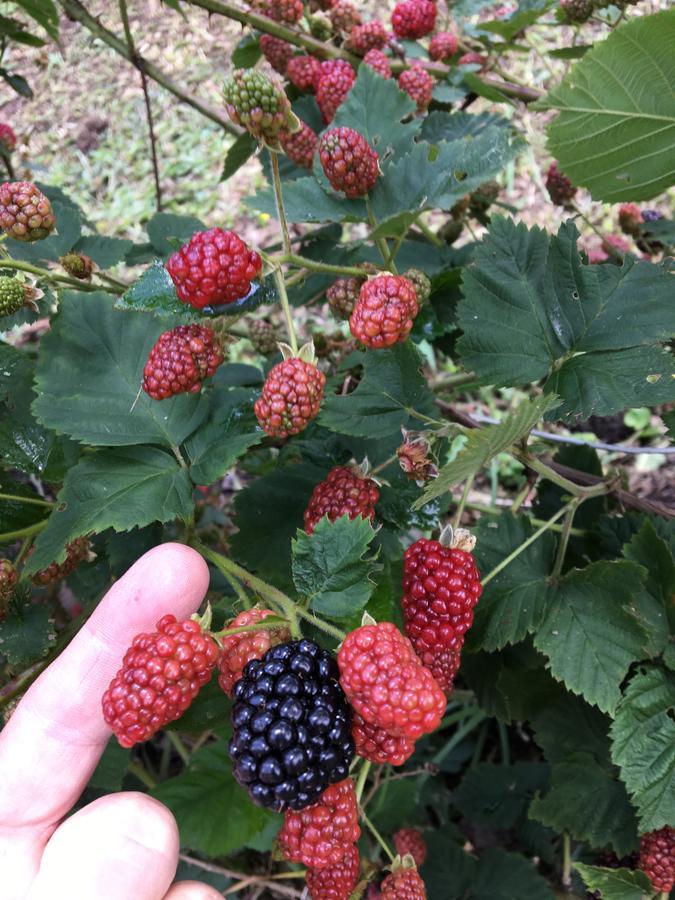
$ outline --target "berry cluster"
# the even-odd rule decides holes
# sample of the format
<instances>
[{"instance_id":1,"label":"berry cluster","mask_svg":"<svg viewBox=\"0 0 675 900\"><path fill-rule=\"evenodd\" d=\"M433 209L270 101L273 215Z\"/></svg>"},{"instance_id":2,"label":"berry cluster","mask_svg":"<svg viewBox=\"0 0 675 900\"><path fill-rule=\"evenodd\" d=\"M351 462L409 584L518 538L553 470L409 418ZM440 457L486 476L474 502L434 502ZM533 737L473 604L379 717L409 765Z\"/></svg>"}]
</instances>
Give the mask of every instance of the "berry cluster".
<instances>
[{"instance_id":1,"label":"berry cluster","mask_svg":"<svg viewBox=\"0 0 675 900\"><path fill-rule=\"evenodd\" d=\"M47 568L36 573L32 577L32 582L37 586L46 586L70 575L80 563L88 557L91 547L89 539L85 537L78 537L66 546L66 559L61 563L52 562Z\"/></svg>"},{"instance_id":2,"label":"berry cluster","mask_svg":"<svg viewBox=\"0 0 675 900\"><path fill-rule=\"evenodd\" d=\"M352 277L338 279L326 290L326 296L330 310L339 319L348 319L351 314L358 299L361 287L364 282L363 279L354 276Z\"/></svg>"},{"instance_id":3,"label":"berry cluster","mask_svg":"<svg viewBox=\"0 0 675 900\"><path fill-rule=\"evenodd\" d=\"M410 67L399 74L398 85L400 89L409 95L416 104L418 112L424 112L431 103L433 90L435 82L429 73L419 64L415 64Z\"/></svg>"},{"instance_id":4,"label":"berry cluster","mask_svg":"<svg viewBox=\"0 0 675 900\"><path fill-rule=\"evenodd\" d=\"M384 274L374 277L363 284L349 321L351 334L367 347L374 349L386 348L403 341L407 338L419 309L416 290L413 284L405 277Z\"/></svg>"},{"instance_id":5,"label":"berry cluster","mask_svg":"<svg viewBox=\"0 0 675 900\"><path fill-rule=\"evenodd\" d=\"M324 122L328 124L332 121L338 109L345 101L353 85L356 78L355 72L349 63L344 60L337 59L327 61L321 64L321 69L316 81L316 100Z\"/></svg>"},{"instance_id":6,"label":"berry cluster","mask_svg":"<svg viewBox=\"0 0 675 900\"><path fill-rule=\"evenodd\" d=\"M221 651L218 663L218 683L222 690L231 697L235 684L242 676L245 667L250 660L259 659L272 647L289 640L291 634L285 626L279 628L248 631L237 634L229 634L221 640ZM273 610L254 608L240 613L228 624L228 630L255 625L276 614Z\"/></svg>"},{"instance_id":7,"label":"berry cluster","mask_svg":"<svg viewBox=\"0 0 675 900\"><path fill-rule=\"evenodd\" d=\"M375 506L379 498L379 489L376 483L371 479L364 477L356 467L335 467L329 473L325 480L315 487L304 515L305 530L311 534L320 520L325 516L332 522L345 514L350 519L361 517L373 521L375 514Z\"/></svg>"},{"instance_id":8,"label":"berry cluster","mask_svg":"<svg viewBox=\"0 0 675 900\"><path fill-rule=\"evenodd\" d=\"M15 240L23 242L33 242L47 237L55 229L56 221L49 199L31 182L6 182L0 185L0 225L7 235Z\"/></svg>"},{"instance_id":9,"label":"berry cluster","mask_svg":"<svg viewBox=\"0 0 675 900\"><path fill-rule=\"evenodd\" d=\"M658 830L648 833L642 836L640 844L639 868L645 873L652 883L654 890L666 894L670 893L675 883L675 827L666 826Z\"/></svg>"},{"instance_id":10,"label":"berry cluster","mask_svg":"<svg viewBox=\"0 0 675 900\"><path fill-rule=\"evenodd\" d=\"M275 149L278 147L278 136L281 131L294 131L297 126L297 120L291 110L290 102L281 85L273 81L262 73L251 69L242 70L238 69L225 82L223 89L227 110L233 122L244 127L258 140Z\"/></svg>"},{"instance_id":11,"label":"berry cluster","mask_svg":"<svg viewBox=\"0 0 675 900\"><path fill-rule=\"evenodd\" d=\"M16 278L12 276L2 275L0 278L0 317L11 315L20 310L24 305L26 301L26 293L24 284Z\"/></svg>"},{"instance_id":12,"label":"berry cluster","mask_svg":"<svg viewBox=\"0 0 675 900\"><path fill-rule=\"evenodd\" d=\"M317 417L322 401L326 378L313 362L308 362L300 357L291 357L273 366L266 378L261 395L254 404L254 411L259 423L266 433L274 437L286 437L299 433L305 429L311 420Z\"/></svg>"},{"instance_id":13,"label":"berry cluster","mask_svg":"<svg viewBox=\"0 0 675 900\"><path fill-rule=\"evenodd\" d=\"M154 400L163 400L181 393L197 393L201 388L203 379L211 377L223 360L223 354L212 329L195 324L178 326L171 330L161 334L151 351L143 372L142 389Z\"/></svg>"},{"instance_id":14,"label":"berry cluster","mask_svg":"<svg viewBox=\"0 0 675 900\"><path fill-rule=\"evenodd\" d=\"M571 204L575 197L577 189L567 177L557 169L557 165L554 161L550 166L547 172L545 183L548 192L551 199L554 204L567 208L571 208Z\"/></svg>"},{"instance_id":15,"label":"berry cluster","mask_svg":"<svg viewBox=\"0 0 675 900\"><path fill-rule=\"evenodd\" d=\"M326 131L319 142L319 158L324 171L331 185L335 190L344 192L347 198L363 197L371 191L379 175L378 154L374 151L363 137L351 128L339 127Z\"/></svg>"},{"instance_id":16,"label":"berry cluster","mask_svg":"<svg viewBox=\"0 0 675 900\"><path fill-rule=\"evenodd\" d=\"M403 39L417 40L432 32L435 26L437 11L436 4L430 0L401 0L394 8L391 18L392 27L397 37Z\"/></svg>"},{"instance_id":17,"label":"berry cluster","mask_svg":"<svg viewBox=\"0 0 675 900\"><path fill-rule=\"evenodd\" d=\"M282 148L291 161L303 168L311 169L319 141L318 136L310 126L301 121L299 130L295 132L281 132L279 136Z\"/></svg>"}]
</instances>

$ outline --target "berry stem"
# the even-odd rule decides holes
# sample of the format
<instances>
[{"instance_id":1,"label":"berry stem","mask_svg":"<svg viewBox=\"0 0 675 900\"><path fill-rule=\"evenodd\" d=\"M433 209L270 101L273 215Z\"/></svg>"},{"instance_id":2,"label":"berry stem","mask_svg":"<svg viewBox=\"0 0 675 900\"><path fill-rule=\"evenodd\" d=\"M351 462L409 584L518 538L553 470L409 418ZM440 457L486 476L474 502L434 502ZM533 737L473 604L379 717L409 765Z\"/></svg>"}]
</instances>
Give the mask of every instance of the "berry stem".
<instances>
[{"instance_id":1,"label":"berry stem","mask_svg":"<svg viewBox=\"0 0 675 900\"><path fill-rule=\"evenodd\" d=\"M287 329L290 345L294 356L298 355L298 343L289 302L282 272L279 268L275 268L274 273L274 279L278 291Z\"/></svg>"},{"instance_id":2,"label":"berry stem","mask_svg":"<svg viewBox=\"0 0 675 900\"><path fill-rule=\"evenodd\" d=\"M2 268L13 269L30 273L45 281L58 285L66 285L74 287L79 291L92 292L101 290L103 286L91 284L35 266L29 263L9 258L2 260ZM123 293L122 289L116 289L114 293ZM112 290L112 288L104 288L107 290Z\"/></svg>"},{"instance_id":3,"label":"berry stem","mask_svg":"<svg viewBox=\"0 0 675 900\"><path fill-rule=\"evenodd\" d=\"M390 271L397 275L397 270L387 243L385 238L372 237L372 232L371 236L375 243L382 257L385 267ZM365 198L368 220L373 233L377 230L378 224L373 211L369 194Z\"/></svg>"},{"instance_id":4,"label":"berry stem","mask_svg":"<svg viewBox=\"0 0 675 900\"><path fill-rule=\"evenodd\" d=\"M481 583L484 587L526 549L551 527L550 526L565 515L574 501L570 501L568 504L560 509L547 521L505 558L490 572L482 579Z\"/></svg>"},{"instance_id":5,"label":"berry stem","mask_svg":"<svg viewBox=\"0 0 675 900\"><path fill-rule=\"evenodd\" d=\"M132 775L146 787L150 790L154 789L158 785L152 777L143 767L140 763L132 760L127 765L128 772Z\"/></svg>"},{"instance_id":6,"label":"berry stem","mask_svg":"<svg viewBox=\"0 0 675 900\"><path fill-rule=\"evenodd\" d=\"M284 254L289 256L292 252L291 243L283 200L281 180L279 166L279 153L270 149L269 153L271 161L272 174L272 178L274 189L277 215L281 228Z\"/></svg>"},{"instance_id":7,"label":"berry stem","mask_svg":"<svg viewBox=\"0 0 675 900\"><path fill-rule=\"evenodd\" d=\"M293 253L289 253L275 259L277 263L288 263L315 272L365 278L368 274L364 269L353 266L342 266L321 262Z\"/></svg>"},{"instance_id":8,"label":"berry stem","mask_svg":"<svg viewBox=\"0 0 675 900\"><path fill-rule=\"evenodd\" d=\"M240 583L232 576L228 573L222 573L230 586L236 594L238 599L243 605L245 609L250 609L252 605L246 593Z\"/></svg>"},{"instance_id":9,"label":"berry stem","mask_svg":"<svg viewBox=\"0 0 675 900\"><path fill-rule=\"evenodd\" d=\"M190 761L190 753L184 745L177 733L169 729L166 733L167 733L168 740L181 758L185 765L188 765Z\"/></svg>"},{"instance_id":10,"label":"berry stem","mask_svg":"<svg viewBox=\"0 0 675 900\"><path fill-rule=\"evenodd\" d=\"M435 755L431 760L436 766L440 765L449 753L479 724L487 718L487 714L481 710L476 710L460 729L456 731L448 741Z\"/></svg>"},{"instance_id":11,"label":"berry stem","mask_svg":"<svg viewBox=\"0 0 675 900\"><path fill-rule=\"evenodd\" d=\"M56 504L52 502L37 498L33 498L9 494L0 493L0 500L5 500L13 502L42 506L50 508Z\"/></svg>"},{"instance_id":12,"label":"berry stem","mask_svg":"<svg viewBox=\"0 0 675 900\"><path fill-rule=\"evenodd\" d=\"M505 725L502 721L497 720L498 731L499 735L501 758L501 764L504 766L510 766L510 751L508 739L508 733Z\"/></svg>"},{"instance_id":13,"label":"berry stem","mask_svg":"<svg viewBox=\"0 0 675 900\"><path fill-rule=\"evenodd\" d=\"M561 574L568 545L571 530L575 514L579 506L583 501L584 497L577 497L567 506L564 520L562 524L562 530L555 558L553 570L550 577L550 582L556 582Z\"/></svg>"},{"instance_id":14,"label":"berry stem","mask_svg":"<svg viewBox=\"0 0 675 900\"><path fill-rule=\"evenodd\" d=\"M218 632L211 632L211 636L215 639L221 639L228 636L242 633L253 632L258 632L264 630L275 630L290 624L287 619L276 618L273 621L263 620L259 623L231 628L226 628Z\"/></svg>"},{"instance_id":15,"label":"berry stem","mask_svg":"<svg viewBox=\"0 0 675 900\"><path fill-rule=\"evenodd\" d=\"M453 520L453 528L456 529L460 526L461 520L468 498L470 492L473 485L475 476L471 476L466 480L462 494Z\"/></svg>"},{"instance_id":16,"label":"berry stem","mask_svg":"<svg viewBox=\"0 0 675 900\"><path fill-rule=\"evenodd\" d=\"M562 836L563 865L562 872L562 885L566 890L570 890L572 885L571 870L571 843L569 834L566 830Z\"/></svg>"},{"instance_id":17,"label":"berry stem","mask_svg":"<svg viewBox=\"0 0 675 900\"><path fill-rule=\"evenodd\" d=\"M20 538L31 537L37 534L45 528L50 518L46 518L46 519L27 527L10 532L7 532L0 534L0 544L8 543Z\"/></svg>"},{"instance_id":18,"label":"berry stem","mask_svg":"<svg viewBox=\"0 0 675 900\"><path fill-rule=\"evenodd\" d=\"M500 515L505 511L512 511L514 506L495 507L472 501L467 501L466 507L488 515ZM570 533L577 537L588 537L588 531L578 528L571 528ZM528 517L532 525L539 526L545 524L543 520L533 517ZM549 526L550 530L561 533L563 525L556 523ZM521 514L527 515L527 510Z\"/></svg>"},{"instance_id":19,"label":"berry stem","mask_svg":"<svg viewBox=\"0 0 675 900\"><path fill-rule=\"evenodd\" d=\"M439 247L444 247L444 241L434 232L431 229L422 219L422 214L420 214L414 221L421 231L434 246Z\"/></svg>"},{"instance_id":20,"label":"berry stem","mask_svg":"<svg viewBox=\"0 0 675 900\"><path fill-rule=\"evenodd\" d=\"M367 759L362 765L356 784L355 790L357 802L360 804L366 782L372 763Z\"/></svg>"},{"instance_id":21,"label":"berry stem","mask_svg":"<svg viewBox=\"0 0 675 900\"><path fill-rule=\"evenodd\" d=\"M345 639L346 633L331 625L300 607L298 606L295 610L298 616L313 624L314 626L335 638L341 642Z\"/></svg>"},{"instance_id":22,"label":"berry stem","mask_svg":"<svg viewBox=\"0 0 675 900\"><path fill-rule=\"evenodd\" d=\"M361 818L377 842L384 851L391 862L394 862L395 857L391 850L362 808L359 809Z\"/></svg>"}]
</instances>

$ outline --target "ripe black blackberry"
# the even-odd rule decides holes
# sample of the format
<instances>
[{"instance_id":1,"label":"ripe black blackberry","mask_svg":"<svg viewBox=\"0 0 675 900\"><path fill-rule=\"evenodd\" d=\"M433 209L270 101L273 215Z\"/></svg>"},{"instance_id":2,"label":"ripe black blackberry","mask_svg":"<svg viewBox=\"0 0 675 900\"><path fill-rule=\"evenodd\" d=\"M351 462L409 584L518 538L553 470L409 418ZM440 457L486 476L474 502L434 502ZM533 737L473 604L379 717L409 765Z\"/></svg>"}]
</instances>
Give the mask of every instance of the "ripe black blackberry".
<instances>
[{"instance_id":1,"label":"ripe black blackberry","mask_svg":"<svg viewBox=\"0 0 675 900\"><path fill-rule=\"evenodd\" d=\"M260 659L248 663L234 689L232 714L233 736L229 746L236 778L256 804L279 810L289 809L300 810L315 802L326 787L347 777L354 753L350 708L338 681L338 669L333 657L311 640L294 640L273 647Z\"/></svg>"}]
</instances>

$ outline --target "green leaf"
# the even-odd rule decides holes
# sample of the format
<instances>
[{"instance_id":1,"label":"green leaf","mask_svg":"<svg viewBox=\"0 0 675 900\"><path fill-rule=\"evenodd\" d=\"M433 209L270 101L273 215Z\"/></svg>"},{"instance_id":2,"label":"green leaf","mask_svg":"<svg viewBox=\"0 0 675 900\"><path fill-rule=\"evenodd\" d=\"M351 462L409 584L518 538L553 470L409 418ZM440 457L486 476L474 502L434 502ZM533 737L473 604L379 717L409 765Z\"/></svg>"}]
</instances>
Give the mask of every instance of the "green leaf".
<instances>
[{"instance_id":1,"label":"green leaf","mask_svg":"<svg viewBox=\"0 0 675 900\"><path fill-rule=\"evenodd\" d=\"M525 897L529 900L554 900L554 895L546 880L538 874L532 863L521 854L511 853L498 848L491 848L481 855L476 873L467 895L470 900L521 900Z\"/></svg>"},{"instance_id":2,"label":"green leaf","mask_svg":"<svg viewBox=\"0 0 675 900\"><path fill-rule=\"evenodd\" d=\"M656 346L675 332L675 309L669 299L671 290L670 278L663 268L627 257L622 265L583 265L575 244L579 235L571 220L563 224L556 236L550 236L538 228L529 229L503 217L493 217L488 234L476 247L475 262L463 271L463 298L458 307L458 322L464 333L457 345L464 366L476 372L483 383L515 385L547 379L545 390L559 395L564 402L555 417L606 415L626 407L653 405L675 397L672 359ZM636 294L645 297L645 304L634 304Z\"/></svg>"},{"instance_id":3,"label":"green leaf","mask_svg":"<svg viewBox=\"0 0 675 900\"><path fill-rule=\"evenodd\" d=\"M22 75L7 71L4 67L0 69L0 77L18 94L23 97L30 99L34 98L34 93L27 80Z\"/></svg>"},{"instance_id":4,"label":"green leaf","mask_svg":"<svg viewBox=\"0 0 675 900\"><path fill-rule=\"evenodd\" d=\"M367 603L375 587L372 577L376 568L372 558L364 558L375 535L374 530L369 520L360 517L351 520L345 515L331 523L326 516L316 525L311 535L299 530L292 544L292 562L293 579L298 592L309 600L311 608L320 614L332 617L346 617L363 608Z\"/></svg>"},{"instance_id":5,"label":"green leaf","mask_svg":"<svg viewBox=\"0 0 675 900\"><path fill-rule=\"evenodd\" d=\"M443 142L453 142L477 137L482 133L495 127L510 129L511 125L507 119L498 115L485 112L478 114L471 114L465 111L455 111L450 114L438 111L432 111L422 123L421 135L422 139L432 144Z\"/></svg>"},{"instance_id":6,"label":"green leaf","mask_svg":"<svg viewBox=\"0 0 675 900\"><path fill-rule=\"evenodd\" d=\"M80 238L74 246L72 250L88 255L96 265L103 269L111 268L122 262L127 254L134 246L131 240L109 237L98 234L94 235L86 235Z\"/></svg>"},{"instance_id":7,"label":"green leaf","mask_svg":"<svg viewBox=\"0 0 675 900\"><path fill-rule=\"evenodd\" d=\"M455 459L441 469L437 478L431 482L416 505L420 506L438 496L476 473L495 456L507 450L528 434L545 413L557 405L558 401L556 397L543 395L533 400L521 402L515 411L506 416L500 424L477 428L470 432L466 442Z\"/></svg>"},{"instance_id":8,"label":"green leaf","mask_svg":"<svg viewBox=\"0 0 675 900\"><path fill-rule=\"evenodd\" d=\"M642 900L653 893L653 889L649 880L645 874L638 870L633 871L628 869L607 869L576 862L572 866L581 876L586 887L591 891L601 892L602 900Z\"/></svg>"},{"instance_id":9,"label":"green leaf","mask_svg":"<svg viewBox=\"0 0 675 900\"><path fill-rule=\"evenodd\" d=\"M350 221L364 221L367 217L364 201L341 199L336 193L328 193L314 177L303 177L284 183L283 190L284 206L288 222L318 223ZM276 218L276 207L273 190L268 187L245 200L245 206Z\"/></svg>"},{"instance_id":10,"label":"green leaf","mask_svg":"<svg viewBox=\"0 0 675 900\"><path fill-rule=\"evenodd\" d=\"M613 761L620 767L622 778L638 811L641 833L656 830L675 821L675 673L652 668L641 668L631 680L618 707L611 731Z\"/></svg>"},{"instance_id":11,"label":"green leaf","mask_svg":"<svg viewBox=\"0 0 675 900\"><path fill-rule=\"evenodd\" d=\"M209 485L224 475L247 449L261 440L263 435L253 413L253 403L257 392L239 389L214 391L211 397L212 414L185 443L185 450L190 461L190 476L195 484Z\"/></svg>"},{"instance_id":12,"label":"green leaf","mask_svg":"<svg viewBox=\"0 0 675 900\"><path fill-rule=\"evenodd\" d=\"M0 654L4 655L15 670L43 658L56 639L54 622L47 607L33 604L24 606L0 622Z\"/></svg>"},{"instance_id":13,"label":"green leaf","mask_svg":"<svg viewBox=\"0 0 675 900\"><path fill-rule=\"evenodd\" d=\"M130 751L121 747L115 737L111 737L89 781L88 787L108 792L116 792L121 790L124 777L127 771L130 760Z\"/></svg>"},{"instance_id":14,"label":"green leaf","mask_svg":"<svg viewBox=\"0 0 675 900\"><path fill-rule=\"evenodd\" d=\"M229 148L226 154L224 165L220 180L225 181L232 177L248 160L255 152L257 148L257 140L247 131L237 137Z\"/></svg>"},{"instance_id":15,"label":"green leaf","mask_svg":"<svg viewBox=\"0 0 675 900\"><path fill-rule=\"evenodd\" d=\"M669 641L671 630L675 629L675 608L672 599L675 594L675 562L670 548L666 542L657 535L652 523L646 518L640 529L623 548L623 557L643 566L647 573L644 591L637 595L634 599L637 615L649 638L649 653L653 656L659 655L665 648Z\"/></svg>"},{"instance_id":16,"label":"green leaf","mask_svg":"<svg viewBox=\"0 0 675 900\"><path fill-rule=\"evenodd\" d=\"M454 804L463 815L472 822L499 828L513 828L525 814L536 792L544 788L548 782L549 768L546 764L540 763L519 762L512 765L503 765L497 766L491 763L482 763L468 770L454 796Z\"/></svg>"},{"instance_id":17,"label":"green leaf","mask_svg":"<svg viewBox=\"0 0 675 900\"><path fill-rule=\"evenodd\" d=\"M256 35L249 33L244 35L239 42L233 52L231 59L233 67L240 68L252 68L260 58L262 54L260 47L259 40Z\"/></svg>"},{"instance_id":18,"label":"green leaf","mask_svg":"<svg viewBox=\"0 0 675 900\"><path fill-rule=\"evenodd\" d=\"M556 542L551 532L546 532L487 584L475 610L475 619L471 634L472 645L490 651L521 641L540 624L546 611L548 580L553 564ZM496 519L486 516L481 517L474 531L477 541L475 555L482 577L486 575L535 532L526 515L514 516L505 511Z\"/></svg>"},{"instance_id":19,"label":"green leaf","mask_svg":"<svg viewBox=\"0 0 675 900\"><path fill-rule=\"evenodd\" d=\"M58 40L59 20L58 12L53 0L15 0L18 6L22 8L27 14L42 26L53 40Z\"/></svg>"},{"instance_id":20,"label":"green leaf","mask_svg":"<svg viewBox=\"0 0 675 900\"><path fill-rule=\"evenodd\" d=\"M182 845L211 857L225 856L242 847L263 829L270 816L268 812L254 805L234 779L225 741L221 740L195 753L189 767L184 773L161 784L151 793L169 808L176 818L180 832Z\"/></svg>"},{"instance_id":21,"label":"green leaf","mask_svg":"<svg viewBox=\"0 0 675 900\"><path fill-rule=\"evenodd\" d=\"M593 199L611 203L629 200L646 200L661 194L673 184L672 147L675 130L675 98L671 89L675 80L675 9L626 21L608 35L606 39L595 44L538 106L542 109L555 109L560 113L548 127L548 150L573 183L588 189Z\"/></svg>"},{"instance_id":22,"label":"green leaf","mask_svg":"<svg viewBox=\"0 0 675 900\"><path fill-rule=\"evenodd\" d=\"M146 229L150 242L157 253L164 257L170 256L181 244L188 242L195 233L205 230L206 226L201 220L193 216L185 216L168 213L156 212L147 224Z\"/></svg>"},{"instance_id":23,"label":"green leaf","mask_svg":"<svg viewBox=\"0 0 675 900\"><path fill-rule=\"evenodd\" d=\"M192 485L186 470L180 467L173 456L164 450L147 446L98 451L86 457L68 472L64 485L58 496L58 504L45 529L37 539L34 552L26 564L26 571L30 573L43 569L53 561L61 561L66 543L78 536L105 531L108 527L120 532L147 525L154 521L167 522L179 518L187 520L193 512Z\"/></svg>"},{"instance_id":24,"label":"green leaf","mask_svg":"<svg viewBox=\"0 0 675 900\"><path fill-rule=\"evenodd\" d=\"M51 511L51 507L45 504L32 486L17 480L10 475L0 471L0 494L4 495L0 505L0 543L7 543L15 540L15 532L28 528L46 519Z\"/></svg>"},{"instance_id":25,"label":"green leaf","mask_svg":"<svg viewBox=\"0 0 675 900\"><path fill-rule=\"evenodd\" d=\"M553 763L561 762L581 748L607 770L611 770L609 731L611 721L608 716L578 697L561 689L555 697L551 697L542 708L532 713L531 722L537 743L542 749L548 762Z\"/></svg>"},{"instance_id":26,"label":"green leaf","mask_svg":"<svg viewBox=\"0 0 675 900\"><path fill-rule=\"evenodd\" d=\"M56 219L56 231L46 238L37 242L29 243L19 242L11 239L7 239L7 248L14 259L40 264L45 261L57 261L60 256L70 250L78 241L81 235L82 223L79 209L73 203L64 203L59 199L55 199L48 194Z\"/></svg>"},{"instance_id":27,"label":"green leaf","mask_svg":"<svg viewBox=\"0 0 675 900\"><path fill-rule=\"evenodd\" d=\"M427 845L427 857L420 871L426 887L429 900L456 900L465 896L465 892L474 881L477 867L477 860L456 843L453 826L447 826L424 834Z\"/></svg>"},{"instance_id":28,"label":"green leaf","mask_svg":"<svg viewBox=\"0 0 675 900\"><path fill-rule=\"evenodd\" d=\"M422 361L418 350L408 342L389 349L366 353L363 359L364 370L362 379L354 392L345 397L329 396L324 403L318 422L325 427L343 434L375 439L389 436L398 432L402 426L419 427L419 422L414 426L409 410L413 409L417 412L427 416L433 416L435 411L433 398L420 371Z\"/></svg>"},{"instance_id":29,"label":"green leaf","mask_svg":"<svg viewBox=\"0 0 675 900\"><path fill-rule=\"evenodd\" d=\"M80 294L68 292L62 295L59 313L53 318L50 331L43 337L36 376L37 397L33 404L33 411L42 424L90 445L114 446L157 442L167 447L177 445L193 432L206 413L208 404L201 395L185 394L159 402L142 393L135 403L141 383L143 367L154 343L166 326L155 319L117 312L112 307L111 296L101 293Z\"/></svg>"},{"instance_id":30,"label":"green leaf","mask_svg":"<svg viewBox=\"0 0 675 900\"><path fill-rule=\"evenodd\" d=\"M566 760L552 766L550 789L542 796L535 798L530 807L530 816L560 833L566 830L575 840L588 842L592 847L604 847L610 844L619 856L624 856L637 849L637 821L624 785L615 779L587 753L579 752Z\"/></svg>"},{"instance_id":31,"label":"green leaf","mask_svg":"<svg viewBox=\"0 0 675 900\"><path fill-rule=\"evenodd\" d=\"M570 571L550 593L548 612L534 639L535 646L549 658L549 667L553 676L564 683L569 690L582 696L605 712L613 713L621 697L620 685L631 663L643 658L646 636L640 624L628 609L634 595L641 590L645 573L642 567L626 561L598 561L583 569Z\"/></svg>"}]
</instances>

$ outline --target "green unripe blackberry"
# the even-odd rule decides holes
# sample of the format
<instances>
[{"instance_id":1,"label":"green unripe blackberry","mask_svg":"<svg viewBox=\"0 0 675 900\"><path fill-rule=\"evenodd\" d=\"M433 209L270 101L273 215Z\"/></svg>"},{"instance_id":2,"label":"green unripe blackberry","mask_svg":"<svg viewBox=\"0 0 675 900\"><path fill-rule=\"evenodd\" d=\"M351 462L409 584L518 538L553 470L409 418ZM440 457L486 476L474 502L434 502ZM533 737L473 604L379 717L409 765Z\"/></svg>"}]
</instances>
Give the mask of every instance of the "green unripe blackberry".
<instances>
[{"instance_id":1,"label":"green unripe blackberry","mask_svg":"<svg viewBox=\"0 0 675 900\"><path fill-rule=\"evenodd\" d=\"M93 271L93 262L91 258L83 254L71 252L59 258L59 262L68 274L80 280L86 280L90 279Z\"/></svg>"},{"instance_id":2,"label":"green unripe blackberry","mask_svg":"<svg viewBox=\"0 0 675 900\"><path fill-rule=\"evenodd\" d=\"M8 316L15 313L24 306L25 300L25 291L23 283L11 276L0 276L0 316Z\"/></svg>"},{"instance_id":3,"label":"green unripe blackberry","mask_svg":"<svg viewBox=\"0 0 675 900\"><path fill-rule=\"evenodd\" d=\"M587 21L591 16L594 10L595 5L594 0L560 0L560 6L567 20L574 23L582 23Z\"/></svg>"},{"instance_id":4,"label":"green unripe blackberry","mask_svg":"<svg viewBox=\"0 0 675 900\"><path fill-rule=\"evenodd\" d=\"M278 338L274 326L268 321L261 319L256 319L251 322L249 326L249 338L255 350L261 355L268 356L274 353L277 349Z\"/></svg>"},{"instance_id":5,"label":"green unripe blackberry","mask_svg":"<svg viewBox=\"0 0 675 900\"><path fill-rule=\"evenodd\" d=\"M233 122L244 127L259 141L276 150L279 146L278 134L282 131L295 132L299 127L299 121L292 111L290 102L281 85L259 71L239 69L224 84L224 96L228 113Z\"/></svg>"},{"instance_id":6,"label":"green unripe blackberry","mask_svg":"<svg viewBox=\"0 0 675 900\"><path fill-rule=\"evenodd\" d=\"M420 306L427 302L431 293L431 282L428 276L422 271L416 268L412 268L404 273L404 277L413 283L417 295L418 303Z\"/></svg>"}]
</instances>

